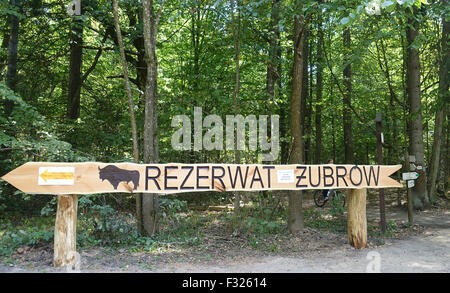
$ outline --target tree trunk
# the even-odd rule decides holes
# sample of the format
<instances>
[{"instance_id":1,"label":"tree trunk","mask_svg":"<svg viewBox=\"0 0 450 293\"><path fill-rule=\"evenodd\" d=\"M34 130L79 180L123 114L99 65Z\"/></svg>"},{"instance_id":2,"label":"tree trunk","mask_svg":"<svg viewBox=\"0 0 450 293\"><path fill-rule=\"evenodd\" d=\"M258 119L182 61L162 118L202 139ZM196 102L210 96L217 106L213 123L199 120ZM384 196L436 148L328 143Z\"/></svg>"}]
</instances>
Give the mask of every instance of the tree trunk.
<instances>
[{"instance_id":1,"label":"tree trunk","mask_svg":"<svg viewBox=\"0 0 450 293\"><path fill-rule=\"evenodd\" d=\"M315 163L319 165L322 161L321 155L322 145L322 107L323 85L323 49L324 39L322 27L322 17L320 13L318 15L318 31L317 64L316 87L316 99L315 122L316 129L315 142Z\"/></svg>"},{"instance_id":2,"label":"tree trunk","mask_svg":"<svg viewBox=\"0 0 450 293\"><path fill-rule=\"evenodd\" d=\"M444 117L446 116L447 108L447 104L449 96L449 83L450 55L448 45L448 36L450 28L450 22L445 19L445 15L442 15L442 21L443 25L440 54L440 61L438 101L437 100L438 107L435 118L434 141L433 141L431 162L429 167L430 179L428 193L430 197L430 201L433 202L436 200L436 182L438 178L438 171L440 166L439 162L440 158L441 148L443 141L444 131L443 133ZM442 1L444 7L448 4L448 0Z\"/></svg>"},{"instance_id":3,"label":"tree trunk","mask_svg":"<svg viewBox=\"0 0 450 293\"><path fill-rule=\"evenodd\" d=\"M352 126L351 103L352 88L351 77L352 79L351 70L350 60L351 48L351 37L349 28L346 28L343 33L343 38L345 54L344 59L346 65L343 72L344 84L345 88L343 100L343 115L344 139L345 159L345 163L349 164L354 163L353 141L352 132Z\"/></svg>"},{"instance_id":4,"label":"tree trunk","mask_svg":"<svg viewBox=\"0 0 450 293\"><path fill-rule=\"evenodd\" d=\"M118 4L117 0L113 0L113 5L114 21L118 42L121 58L124 75L125 86L129 104L130 120L132 132L133 152L133 159L134 163L139 163L139 153L136 122L134 112L134 105L130 82L129 80L128 69L125 52L123 44L122 35L120 27L118 11ZM138 230L141 235L143 231L142 214L142 194L136 194L136 217Z\"/></svg>"},{"instance_id":5,"label":"tree trunk","mask_svg":"<svg viewBox=\"0 0 450 293\"><path fill-rule=\"evenodd\" d=\"M9 23L10 27L9 34L4 34L5 38L3 42L2 46L7 44L8 49L7 62L6 80L6 84L11 90L15 91L16 87L17 75L17 62L18 52L19 30L19 20L17 16L13 14L9 14ZM14 106L14 102L10 100L2 99L1 103L4 105L4 111L5 117L9 117L13 110ZM0 162L10 158L11 150L7 150L0 153ZM18 13L20 9L20 4L19 0L10 0L10 6L15 8ZM1 164L4 166L0 166L0 171L3 173L9 171L6 166L8 164ZM5 129L6 133L11 136L15 134L10 132L12 130ZM5 41L6 37L9 39Z\"/></svg>"},{"instance_id":6,"label":"tree trunk","mask_svg":"<svg viewBox=\"0 0 450 293\"><path fill-rule=\"evenodd\" d=\"M446 127L445 136L444 141L442 145L441 156L441 160L440 158L442 168L439 173L439 178L438 182L439 182L438 188L441 193L448 199L448 189L450 174L450 167L448 163L449 162L450 140L450 127ZM444 118L444 125L448 125L450 118L450 112L446 110L447 114Z\"/></svg>"},{"instance_id":7,"label":"tree trunk","mask_svg":"<svg viewBox=\"0 0 450 293\"><path fill-rule=\"evenodd\" d=\"M164 0L155 16L152 0L143 0L143 20L145 56L147 64L147 77L144 96L145 96L144 140L144 163L155 163L159 162L158 127L157 96L157 69L156 46L156 38L159 22L159 18L164 4ZM142 221L145 233L150 236L159 231L159 202L157 194L144 194L142 200Z\"/></svg>"},{"instance_id":8,"label":"tree trunk","mask_svg":"<svg viewBox=\"0 0 450 293\"><path fill-rule=\"evenodd\" d=\"M9 16L10 29L8 49L8 55L7 59L8 65L6 75L6 84L11 90L15 91L17 79L17 60L18 52L19 30L19 20L17 16L11 13ZM18 13L21 5L19 0L11 0L10 5L15 8ZM13 103L11 102L7 104L6 111L7 117L12 111Z\"/></svg>"},{"instance_id":9,"label":"tree trunk","mask_svg":"<svg viewBox=\"0 0 450 293\"><path fill-rule=\"evenodd\" d=\"M69 81L67 103L67 118L74 120L78 118L80 114L80 101L81 85L82 81L81 77L82 59L83 33L83 24L82 20L80 16L73 16L73 20L71 24L70 37L70 54L69 77Z\"/></svg>"},{"instance_id":10,"label":"tree trunk","mask_svg":"<svg viewBox=\"0 0 450 293\"><path fill-rule=\"evenodd\" d=\"M303 163L303 150L301 106L302 85L303 71L303 61L304 55L303 48L305 24L303 15L294 18L294 58L292 74L292 90L290 104L290 125L292 141L291 142L291 149L289 161L290 164L299 164ZM302 206L302 191L300 190L288 191L288 228L291 233L294 233L302 230L304 226ZM298 7L297 11L300 11L300 7ZM298 6L302 5L299 2Z\"/></svg>"},{"instance_id":11,"label":"tree trunk","mask_svg":"<svg viewBox=\"0 0 450 293\"><path fill-rule=\"evenodd\" d=\"M280 46L279 41L280 37L280 33L278 24L279 20L280 0L272 0L272 4L270 24L269 33L270 31L269 40L269 49L267 69L266 80L266 90L269 99L274 100L275 96L275 88L277 80L280 78L280 72L278 71L280 60L279 61L280 51Z\"/></svg>"},{"instance_id":12,"label":"tree trunk","mask_svg":"<svg viewBox=\"0 0 450 293\"><path fill-rule=\"evenodd\" d=\"M269 43L267 68L266 75L266 91L268 100L274 102L276 98L277 93L280 98L281 94L281 55L279 21L280 6L281 4L280 0L272 0L270 24L269 27L269 35L268 39ZM286 134L285 125L283 119L285 119L286 110L282 102L279 107L280 123L280 133L283 138ZM282 142L281 150L282 160L283 162L283 155L286 160L287 158L285 152L287 144ZM272 109L268 108L269 113ZM276 87L278 87L278 91L276 92ZM271 105L268 102L267 105Z\"/></svg>"},{"instance_id":13,"label":"tree trunk","mask_svg":"<svg viewBox=\"0 0 450 293\"><path fill-rule=\"evenodd\" d=\"M274 101L276 98L276 93L280 99L282 97L281 89L282 85L281 78L281 47L280 40L279 19L280 7L281 3L280 0L272 0L271 17L269 31L270 32L269 39L269 49L266 79L266 92L270 100ZM287 131L286 130L286 104L282 102L279 105L280 132L281 142L281 164L286 164L288 157L288 142L285 140ZM278 87L278 91L275 91L276 87Z\"/></svg>"},{"instance_id":14,"label":"tree trunk","mask_svg":"<svg viewBox=\"0 0 450 293\"><path fill-rule=\"evenodd\" d=\"M332 148L332 157L334 162L336 162L336 139L335 122L336 120L335 115L336 115L334 111L331 114L331 122ZM333 83L334 82L330 81L330 91L331 101L331 105L334 105L333 88Z\"/></svg>"},{"instance_id":15,"label":"tree trunk","mask_svg":"<svg viewBox=\"0 0 450 293\"><path fill-rule=\"evenodd\" d=\"M287 108L285 103L280 103L279 113L280 125L281 155L281 164L287 164L289 155L289 145L287 139L287 111L286 107Z\"/></svg>"},{"instance_id":16,"label":"tree trunk","mask_svg":"<svg viewBox=\"0 0 450 293\"><path fill-rule=\"evenodd\" d=\"M239 111L239 84L240 78L239 80L240 69L239 65L240 53L240 48L239 44L240 40L240 15L238 11L237 25L234 13L235 7L235 0L230 0L231 15L232 21L232 31L234 44L235 56L235 84L233 92L234 115L237 115ZM235 197L234 202L234 214L237 215L239 214L241 197L239 192L234 192ZM240 153L239 149L235 149L235 163L240 165ZM237 5L237 9L239 12L239 2Z\"/></svg>"},{"instance_id":17,"label":"tree trunk","mask_svg":"<svg viewBox=\"0 0 450 293\"><path fill-rule=\"evenodd\" d=\"M306 163L310 163L310 140L309 135L311 123L310 115L307 115L308 109L309 93L309 77L308 66L311 61L310 59L309 32L308 28L305 28L303 35L303 43L302 52L303 58L302 73L303 71L302 80L301 107L300 111L301 117L302 140L304 138L304 157L303 161Z\"/></svg>"},{"instance_id":18,"label":"tree trunk","mask_svg":"<svg viewBox=\"0 0 450 293\"><path fill-rule=\"evenodd\" d=\"M409 151L409 155L415 155L416 159L416 164L421 164L425 166L424 156L423 129L421 107L420 76L420 63L418 50L412 46L418 34L418 22L414 18L414 16L409 16L407 20L406 32L407 42L407 90L409 106L409 118L410 116L409 131L410 142ZM413 205L416 210L422 210L428 203L426 172L421 171L419 171L420 175L411 191L413 200Z\"/></svg>"},{"instance_id":19,"label":"tree trunk","mask_svg":"<svg viewBox=\"0 0 450 293\"><path fill-rule=\"evenodd\" d=\"M4 53L8 51L10 36L10 27L9 18L11 17L7 17L5 25L2 31L3 37L1 45L1 49ZM0 57L0 75L3 76L4 69L7 67L7 60L8 54L1 54Z\"/></svg>"},{"instance_id":20,"label":"tree trunk","mask_svg":"<svg viewBox=\"0 0 450 293\"><path fill-rule=\"evenodd\" d=\"M397 122L398 118L396 113L396 109L394 101L398 101L397 94L396 96L391 78L390 71L388 66L388 62L384 45L383 40L380 40L380 45L384 63L384 69L381 60L381 56L378 54L379 65L380 69L384 72L388 85L390 96L389 105L390 103L391 121L393 129L392 134L392 146L393 147L389 148L388 161L390 164L396 162L400 156L398 144L398 129ZM397 191L397 205L401 207L401 191L399 188ZM398 174L398 179L400 179L400 174ZM379 49L377 44L377 53Z\"/></svg>"},{"instance_id":21,"label":"tree trunk","mask_svg":"<svg viewBox=\"0 0 450 293\"><path fill-rule=\"evenodd\" d=\"M192 84L192 89L191 93L190 106L193 110L197 106L203 106L199 104L200 97L199 94L200 64L201 24L201 2L194 2L191 11L191 40L193 51L193 67L192 65L193 75L190 80ZM198 163L199 157L198 152L201 148L201 142L198 147L194 138L193 142L193 146L190 151L190 163ZM201 133L195 133L195 127L191 128L192 137L200 136Z\"/></svg>"},{"instance_id":22,"label":"tree trunk","mask_svg":"<svg viewBox=\"0 0 450 293\"><path fill-rule=\"evenodd\" d=\"M289 152L289 144L287 138L287 108L287 104L281 101L279 109L280 128L281 148L281 164L286 164L288 160ZM276 28L278 33L277 52L277 71L278 77L277 81L278 85L278 91L280 98L283 98L282 87L282 50L280 40L279 26L277 24ZM282 2L278 1L278 14L280 7L281 3Z\"/></svg>"},{"instance_id":23,"label":"tree trunk","mask_svg":"<svg viewBox=\"0 0 450 293\"><path fill-rule=\"evenodd\" d=\"M130 118L131 122L132 135L133 147L133 158L135 163L139 163L139 156L137 140L137 134L135 117L134 112L134 105L132 93L129 78L128 69L121 31L120 27L118 11L118 4L117 0L113 0L113 7L115 28L116 30L119 47L124 75L125 87L128 98Z\"/></svg>"}]
</instances>

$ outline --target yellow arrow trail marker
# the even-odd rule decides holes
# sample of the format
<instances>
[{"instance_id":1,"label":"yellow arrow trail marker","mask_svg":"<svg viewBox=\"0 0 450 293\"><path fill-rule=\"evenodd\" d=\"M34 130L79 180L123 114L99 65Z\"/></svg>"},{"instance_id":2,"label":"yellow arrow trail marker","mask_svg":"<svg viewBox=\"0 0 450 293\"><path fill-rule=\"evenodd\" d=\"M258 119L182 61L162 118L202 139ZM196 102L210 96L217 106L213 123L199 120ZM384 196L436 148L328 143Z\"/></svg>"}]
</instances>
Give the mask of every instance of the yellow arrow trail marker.
<instances>
[{"instance_id":1,"label":"yellow arrow trail marker","mask_svg":"<svg viewBox=\"0 0 450 293\"><path fill-rule=\"evenodd\" d=\"M48 185L52 186L52 185L56 186L61 185L65 186L66 185L74 185L74 176L75 168L71 166L58 167L50 166L45 166L43 167L39 167L38 172L38 185Z\"/></svg>"},{"instance_id":2,"label":"yellow arrow trail marker","mask_svg":"<svg viewBox=\"0 0 450 293\"><path fill-rule=\"evenodd\" d=\"M177 163L159 164L144 164L122 163L111 164L95 162L75 163L30 162L18 167L1 178L25 193L36 194L85 194L123 192L159 193L164 194L186 192L213 191L243 191L276 190L335 189L350 189L402 187L402 184L389 177L401 168L401 165L388 166L370 165L268 165L254 164L248 165L226 164L181 164Z\"/></svg>"},{"instance_id":3,"label":"yellow arrow trail marker","mask_svg":"<svg viewBox=\"0 0 450 293\"><path fill-rule=\"evenodd\" d=\"M45 181L47 181L49 179L58 179L69 180L74 178L74 173L72 172L50 172L46 169L43 173L40 174L40 177Z\"/></svg>"}]
</instances>

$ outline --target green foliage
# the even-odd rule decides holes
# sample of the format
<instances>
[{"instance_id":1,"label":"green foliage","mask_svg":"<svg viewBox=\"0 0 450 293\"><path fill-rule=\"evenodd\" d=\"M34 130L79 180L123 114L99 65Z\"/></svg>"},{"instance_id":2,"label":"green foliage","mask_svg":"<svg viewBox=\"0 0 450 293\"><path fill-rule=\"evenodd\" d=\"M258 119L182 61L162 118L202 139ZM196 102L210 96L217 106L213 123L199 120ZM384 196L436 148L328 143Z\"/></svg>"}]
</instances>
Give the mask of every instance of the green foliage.
<instances>
[{"instance_id":1,"label":"green foliage","mask_svg":"<svg viewBox=\"0 0 450 293\"><path fill-rule=\"evenodd\" d=\"M56 130L46 118L38 112L36 108L28 104L18 95L12 91L2 82L0 82L0 159L0 176L29 161L83 161L88 160L73 150L70 144L62 140L55 134ZM0 205L8 207L4 209L12 212L29 211L34 214L45 205L49 198L44 196L39 197L27 195L19 191L14 190L3 181L0 181ZM14 106L10 115L5 116L1 105L5 105L12 102ZM23 208L23 201L27 206ZM34 210L29 208L34 206Z\"/></svg>"},{"instance_id":2,"label":"green foliage","mask_svg":"<svg viewBox=\"0 0 450 293\"><path fill-rule=\"evenodd\" d=\"M151 237L138 237L133 245L130 249L131 252L137 252L141 251L154 252L159 249L177 245L180 246L197 246L201 244L205 236L203 232L203 227L208 219L205 217L192 214L183 219L169 225L159 233Z\"/></svg>"},{"instance_id":3,"label":"green foliage","mask_svg":"<svg viewBox=\"0 0 450 293\"><path fill-rule=\"evenodd\" d=\"M399 228L397 223L393 221L388 221L386 224L386 235L387 237L391 237L396 234L399 230Z\"/></svg>"},{"instance_id":4,"label":"green foliage","mask_svg":"<svg viewBox=\"0 0 450 293\"><path fill-rule=\"evenodd\" d=\"M268 221L263 219L257 218L249 217L245 219L245 227L248 233L252 233L260 235L269 234L273 234L278 233L282 231L284 231L284 223L282 223L275 221Z\"/></svg>"},{"instance_id":5,"label":"green foliage","mask_svg":"<svg viewBox=\"0 0 450 293\"><path fill-rule=\"evenodd\" d=\"M20 247L28 246L30 247L49 244L53 241L54 231L53 232L54 221L53 217L48 218L42 217L28 218L24 220L21 219L22 223L18 225L14 224L10 219L1 217L0 226L0 256L8 256L15 252Z\"/></svg>"},{"instance_id":6,"label":"green foliage","mask_svg":"<svg viewBox=\"0 0 450 293\"><path fill-rule=\"evenodd\" d=\"M392 237L396 236L400 231L401 230L399 226L396 222L391 220L386 223L386 233L383 234L381 230L380 224L378 223L375 225L368 225L368 236L377 238ZM411 224L407 223L402 226L405 228L410 228Z\"/></svg>"},{"instance_id":7,"label":"green foliage","mask_svg":"<svg viewBox=\"0 0 450 293\"><path fill-rule=\"evenodd\" d=\"M115 210L109 205L92 205L89 209L87 214L83 214L80 220L80 232L82 233L82 237L80 237L80 244L85 244L90 242L97 243L104 245L106 244L111 246L129 244L133 243L138 236L137 228L134 222L134 217L130 214L123 214Z\"/></svg>"},{"instance_id":8,"label":"green foliage","mask_svg":"<svg viewBox=\"0 0 450 293\"><path fill-rule=\"evenodd\" d=\"M304 218L305 226L308 227L319 230L323 230L328 231L335 233L346 233L347 229L346 221L341 218L340 219L333 216L329 215L323 210L318 210L314 208L304 209Z\"/></svg>"},{"instance_id":9,"label":"green foliage","mask_svg":"<svg viewBox=\"0 0 450 293\"><path fill-rule=\"evenodd\" d=\"M159 234L152 237L144 237L138 234L135 220L132 214L119 211L111 205L106 203L102 203L101 197L94 195L80 197L79 206L80 214L78 228L78 242L81 247L86 247L94 245L107 245L111 247L122 247L120 246L134 247L138 250L143 249L151 250L174 242L192 245L198 244L201 238L201 234L198 230L202 220L197 217L183 217L179 214L187 211L186 202L175 199L160 198L160 205L162 216L162 223L163 231Z\"/></svg>"},{"instance_id":10,"label":"green foliage","mask_svg":"<svg viewBox=\"0 0 450 293\"><path fill-rule=\"evenodd\" d=\"M174 218L178 219L179 215L179 213L188 211L187 204L187 202L185 201L180 200L176 199L161 198L160 197L159 202L161 213L163 218Z\"/></svg>"},{"instance_id":11,"label":"green foliage","mask_svg":"<svg viewBox=\"0 0 450 293\"><path fill-rule=\"evenodd\" d=\"M71 148L70 144L61 140L54 133L54 129L48 121L32 106L23 101L22 98L9 89L3 82L0 82L0 96L3 103L10 102L14 103L14 107L10 116L6 117L0 115L0 128L3 130L0 133L0 144L5 148L9 148L12 152L9 158L1 162L4 164L9 164L13 163L19 165L33 158L37 158L48 161L82 161L87 159L76 154Z\"/></svg>"},{"instance_id":12,"label":"green foliage","mask_svg":"<svg viewBox=\"0 0 450 293\"><path fill-rule=\"evenodd\" d=\"M345 200L345 194L338 191L336 191L334 196L332 197L331 204L332 204L331 209L331 215L334 217L341 217L343 216L345 211L346 211L346 208L344 204Z\"/></svg>"},{"instance_id":13,"label":"green foliage","mask_svg":"<svg viewBox=\"0 0 450 293\"><path fill-rule=\"evenodd\" d=\"M0 255L11 255L18 248L24 246L34 246L39 244L50 243L53 241L54 232L50 230L43 230L30 228L25 231L23 230L12 230L5 232L5 234L1 236L0 247Z\"/></svg>"},{"instance_id":14,"label":"green foliage","mask_svg":"<svg viewBox=\"0 0 450 293\"><path fill-rule=\"evenodd\" d=\"M441 105L438 98L438 78L437 62L440 52L442 17L448 16L449 6L442 6L440 1L412 0L348 1L307 1L299 8L296 1L280 1L279 23L280 38L276 45L270 45L272 9L272 1L236 1L239 11L240 65L239 114L244 116L280 114L280 123L287 131L280 141L290 144L289 119L292 77L293 19L303 14L307 20L309 63L307 67L310 88L305 89L307 106L304 139L309 141L311 163L315 163L316 140L315 111L320 105L322 123L321 158L334 158L336 163L344 162L342 70L350 61L352 73L352 123L355 164L376 164L376 140L373 133L375 113L383 113L383 130L386 147L382 159L389 164L399 162L399 151L407 145L405 84L406 28L407 18L412 17L420 23L419 35L411 46L419 50L421 61L422 114L425 125L426 159L430 157L433 140L434 114ZM83 49L82 76L95 64L81 87L80 117L74 121L66 118L70 50L68 29L73 21L59 1L46 1L35 7L36 1L21 1L20 9L10 7L9 1L1 0L0 5L0 78L5 78L7 64L9 28L7 19L11 13L20 17L19 56L16 93L7 88L4 82L0 82L0 176L28 161L94 161L113 162L132 161L130 116L121 75L120 58L115 43L110 1L86 1L83 14ZM192 118L194 106L202 107L203 115L218 114L225 122L225 116L234 113L232 94L235 84L234 50L229 1L186 1L172 0L165 3L157 35L158 79L158 124L159 156L161 162L229 163L234 161L234 151L176 151L171 148L172 118L184 113ZM163 231L155 237L138 237L132 214L134 204L133 199L126 199L127 206L121 207L106 195L86 195L79 198L80 221L79 234L80 245L136 245L137 249L153 249L173 243L196 245L204 236L199 228L206 219L190 215L187 203L218 204L229 203L233 193L185 193L178 199L160 198ZM143 157L144 99L145 59L142 39L141 0L120 1L120 19L128 61L137 121L141 161ZM260 246L259 235L285 232L286 209L270 191L266 196L261 193L244 208L238 217L226 216L232 231L251 235L251 245ZM0 180L0 213L8 216L27 215L54 216L56 197L25 195ZM338 203L332 201L331 216L305 209L305 226L334 231L346 231L342 219L345 209ZM280 48L282 53L275 62L280 71L274 97L269 97L266 86L270 51ZM13 225L5 239L15 244L10 247L47 239L36 230L21 229L31 236L23 236ZM241 162L257 163L260 151L241 151ZM323 99L317 102L317 75L319 67L323 69ZM319 15L324 39L323 57L318 59ZM351 34L351 46L349 50L344 49L341 33L348 28ZM369 13L372 4L379 4L379 13ZM11 103L15 105L9 114L6 106ZM101 57L93 64L101 47Z\"/></svg>"},{"instance_id":15,"label":"green foliage","mask_svg":"<svg viewBox=\"0 0 450 293\"><path fill-rule=\"evenodd\" d=\"M250 206L242 207L239 212L239 215L230 214L226 216L231 225L232 230L236 233L243 233L249 235L259 235L283 233L286 232L285 211L280 203L280 199L261 192L252 201Z\"/></svg>"}]
</instances>

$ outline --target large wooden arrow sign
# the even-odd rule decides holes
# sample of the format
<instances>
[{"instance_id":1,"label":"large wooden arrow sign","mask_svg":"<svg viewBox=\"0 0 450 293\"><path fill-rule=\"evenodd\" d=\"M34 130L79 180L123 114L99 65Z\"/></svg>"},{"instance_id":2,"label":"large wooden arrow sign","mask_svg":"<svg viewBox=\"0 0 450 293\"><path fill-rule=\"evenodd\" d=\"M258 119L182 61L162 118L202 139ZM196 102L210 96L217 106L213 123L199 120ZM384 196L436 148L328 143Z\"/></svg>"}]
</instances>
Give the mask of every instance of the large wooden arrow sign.
<instances>
[{"instance_id":1,"label":"large wooden arrow sign","mask_svg":"<svg viewBox=\"0 0 450 293\"><path fill-rule=\"evenodd\" d=\"M36 194L86 194L120 192L171 193L202 191L234 191L281 190L312 189L358 188L375 188L402 187L402 184L388 177L401 168L401 165L389 166L365 165L255 165L217 164L145 164L122 163L110 164L94 162L75 163L30 162L18 167L1 178L25 193Z\"/></svg>"}]
</instances>

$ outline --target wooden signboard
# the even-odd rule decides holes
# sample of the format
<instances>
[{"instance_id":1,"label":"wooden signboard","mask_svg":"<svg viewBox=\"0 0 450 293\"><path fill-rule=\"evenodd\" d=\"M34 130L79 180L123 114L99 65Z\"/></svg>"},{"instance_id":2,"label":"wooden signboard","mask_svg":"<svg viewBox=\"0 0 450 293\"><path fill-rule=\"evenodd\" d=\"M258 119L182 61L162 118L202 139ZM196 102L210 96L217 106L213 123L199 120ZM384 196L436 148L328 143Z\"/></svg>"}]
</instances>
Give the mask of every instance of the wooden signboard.
<instances>
[{"instance_id":1,"label":"wooden signboard","mask_svg":"<svg viewBox=\"0 0 450 293\"><path fill-rule=\"evenodd\" d=\"M92 162L78 163L29 162L19 167L1 178L25 193L36 194L58 194L58 204L55 225L54 250L54 266L70 268L75 263L76 249L76 231L78 194L86 194L120 192L160 193L162 194L199 191L240 191L315 189L351 189L348 195L348 238L351 245L356 248L365 248L367 244L366 203L366 188L403 187L400 183L388 177L400 169L401 165L390 166L356 165L247 165L225 164L146 164L120 163L112 164Z\"/></svg>"},{"instance_id":2,"label":"wooden signboard","mask_svg":"<svg viewBox=\"0 0 450 293\"><path fill-rule=\"evenodd\" d=\"M76 163L30 162L18 167L1 178L25 193L36 194L87 194L121 192L158 193L162 194L201 191L248 191L271 190L330 189L348 189L402 187L400 183L388 177L401 168L401 165L388 166L368 165L263 165L209 164L145 164L119 163L111 164L94 162Z\"/></svg>"}]
</instances>

